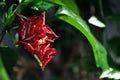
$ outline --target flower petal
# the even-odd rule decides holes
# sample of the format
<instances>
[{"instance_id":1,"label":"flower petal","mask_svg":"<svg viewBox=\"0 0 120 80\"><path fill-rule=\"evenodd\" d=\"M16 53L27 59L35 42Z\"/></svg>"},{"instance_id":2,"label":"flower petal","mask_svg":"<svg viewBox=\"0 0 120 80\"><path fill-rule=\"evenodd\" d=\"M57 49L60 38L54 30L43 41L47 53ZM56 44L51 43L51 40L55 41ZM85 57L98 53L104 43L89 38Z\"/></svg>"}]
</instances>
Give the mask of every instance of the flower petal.
<instances>
[{"instance_id":1,"label":"flower petal","mask_svg":"<svg viewBox=\"0 0 120 80\"><path fill-rule=\"evenodd\" d=\"M50 44L55 41L52 39L57 38L59 37L54 33L54 32L49 26L45 24L45 12L44 12L39 15L35 15L30 17L26 19L25 19L21 16L22 15L16 14L17 16L20 20L19 35L19 41L16 43L19 44L23 47L23 49L26 51L31 54L35 54L34 55L38 61L41 66L42 70L44 70L44 69L48 63L53 58L55 53L56 53L56 49L52 48L50 48Z\"/></svg>"}]
</instances>

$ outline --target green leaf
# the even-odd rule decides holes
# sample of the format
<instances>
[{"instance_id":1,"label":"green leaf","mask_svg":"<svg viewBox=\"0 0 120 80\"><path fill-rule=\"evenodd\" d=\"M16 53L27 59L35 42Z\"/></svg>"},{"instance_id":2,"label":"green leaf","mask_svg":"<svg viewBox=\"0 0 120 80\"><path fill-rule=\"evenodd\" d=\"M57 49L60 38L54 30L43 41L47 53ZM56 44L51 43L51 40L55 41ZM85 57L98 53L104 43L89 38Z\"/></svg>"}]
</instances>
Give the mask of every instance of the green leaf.
<instances>
[{"instance_id":1,"label":"green leaf","mask_svg":"<svg viewBox=\"0 0 120 80\"><path fill-rule=\"evenodd\" d=\"M23 4L26 5L27 5L35 0L24 0Z\"/></svg>"},{"instance_id":2,"label":"green leaf","mask_svg":"<svg viewBox=\"0 0 120 80\"><path fill-rule=\"evenodd\" d=\"M0 55L0 80L10 80L5 68L1 57Z\"/></svg>"},{"instance_id":3,"label":"green leaf","mask_svg":"<svg viewBox=\"0 0 120 80\"><path fill-rule=\"evenodd\" d=\"M42 9L43 10L47 10L55 5L55 4L48 2L48 0L38 0L40 1L36 0L36 2L34 1L32 6L30 7L33 9L38 9L36 10Z\"/></svg>"},{"instance_id":4,"label":"green leaf","mask_svg":"<svg viewBox=\"0 0 120 80\"><path fill-rule=\"evenodd\" d=\"M57 17L62 20L72 25L81 32L83 33L90 43L92 47L94 54L97 67L103 68L101 69L103 70L107 70L109 68L107 60L107 53L105 49L95 38L92 34L88 26L85 22L81 17L77 15L69 9L64 7L62 7L58 10L57 15Z\"/></svg>"},{"instance_id":5,"label":"green leaf","mask_svg":"<svg viewBox=\"0 0 120 80\"><path fill-rule=\"evenodd\" d=\"M7 4L4 2L0 2L0 6L3 6Z\"/></svg>"},{"instance_id":6,"label":"green leaf","mask_svg":"<svg viewBox=\"0 0 120 80\"><path fill-rule=\"evenodd\" d=\"M8 10L8 12L9 12L11 13L7 13L7 11L3 13L5 14L2 14L2 25L3 29L1 33L3 34L0 34L0 42L1 42L6 32L6 31L10 31L10 30L13 26L12 27L12 23L15 18L15 13L17 13L21 11L22 10L22 6L23 0L22 2L18 4L16 8L15 8L13 12L13 6L14 8L15 4L12 4Z\"/></svg>"},{"instance_id":7,"label":"green leaf","mask_svg":"<svg viewBox=\"0 0 120 80\"><path fill-rule=\"evenodd\" d=\"M64 2L63 4L62 0L49 0L49 1L57 4L60 5L64 6Z\"/></svg>"},{"instance_id":8,"label":"green leaf","mask_svg":"<svg viewBox=\"0 0 120 80\"><path fill-rule=\"evenodd\" d=\"M13 71L13 67L16 63L17 58L18 60L18 56L16 52L12 49L8 47L0 47L0 51L2 59L4 62L4 64L8 72L11 73L12 69Z\"/></svg>"},{"instance_id":9,"label":"green leaf","mask_svg":"<svg viewBox=\"0 0 120 80\"><path fill-rule=\"evenodd\" d=\"M75 2L75 0L47 0L54 3L60 5L64 6L72 10L75 14L79 15L79 10Z\"/></svg>"},{"instance_id":10,"label":"green leaf","mask_svg":"<svg viewBox=\"0 0 120 80\"><path fill-rule=\"evenodd\" d=\"M15 18L15 13L17 13L21 11L22 10L22 6L23 0L22 2L18 4L16 8L13 10L13 7L17 4L12 4L8 10L7 18L5 24L5 26L6 30L10 29L12 26L11 25L13 21ZM9 12L10 12L10 13L9 14Z\"/></svg>"},{"instance_id":11,"label":"green leaf","mask_svg":"<svg viewBox=\"0 0 120 80\"><path fill-rule=\"evenodd\" d=\"M104 73L103 71L103 75L102 73L101 78L107 78L105 77L111 78L111 76L109 76L109 74L113 74L112 75L112 78L116 79L116 76L113 75L117 75L115 74L120 73L118 70L111 68L110 67L108 64L107 55L106 49L104 48L100 42L96 40L96 39L92 34L88 26L84 20L79 16L77 15L69 9L65 7L63 7L59 8L59 9L56 15L57 15L58 18L72 25L81 32L83 33L90 43L92 47L94 54L95 59L97 67L99 67L104 71L109 71L109 73L105 74ZM119 76L120 76L120 74L118 74ZM120 77L118 78L120 79ZM110 68L110 71L109 70Z\"/></svg>"},{"instance_id":12,"label":"green leaf","mask_svg":"<svg viewBox=\"0 0 120 80\"><path fill-rule=\"evenodd\" d=\"M9 8L7 14L8 12L8 16L14 15L13 14L13 9L15 5L16 7L16 4L12 4Z\"/></svg>"},{"instance_id":13,"label":"green leaf","mask_svg":"<svg viewBox=\"0 0 120 80\"><path fill-rule=\"evenodd\" d=\"M14 13L13 9L16 4L12 4L9 8L7 14L6 15L6 19L5 26L8 26L10 23L11 25L11 23L14 19Z\"/></svg>"},{"instance_id":14,"label":"green leaf","mask_svg":"<svg viewBox=\"0 0 120 80\"><path fill-rule=\"evenodd\" d=\"M50 2L48 1L50 0L25 0L23 3L23 5L29 5L32 9L37 10L42 9L43 10L47 10L52 7L56 5Z\"/></svg>"}]
</instances>

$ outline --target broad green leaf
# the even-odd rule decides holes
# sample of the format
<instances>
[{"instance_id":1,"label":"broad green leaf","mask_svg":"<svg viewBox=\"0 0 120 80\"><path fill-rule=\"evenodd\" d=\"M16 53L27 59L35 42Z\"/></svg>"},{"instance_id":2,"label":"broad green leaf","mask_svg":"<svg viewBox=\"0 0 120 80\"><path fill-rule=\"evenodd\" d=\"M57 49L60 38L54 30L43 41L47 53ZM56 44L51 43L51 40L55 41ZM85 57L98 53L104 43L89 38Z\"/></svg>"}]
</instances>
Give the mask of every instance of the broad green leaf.
<instances>
[{"instance_id":1,"label":"broad green leaf","mask_svg":"<svg viewBox=\"0 0 120 80\"><path fill-rule=\"evenodd\" d=\"M43 10L47 10L55 5L55 4L48 2L48 0L38 0L40 1L36 0L36 2L34 1L32 6L30 7L33 9L38 9L36 10L42 9Z\"/></svg>"},{"instance_id":2,"label":"broad green leaf","mask_svg":"<svg viewBox=\"0 0 120 80\"><path fill-rule=\"evenodd\" d=\"M85 22L81 17L77 15L69 9L64 7L62 7L58 10L57 15L57 17L62 20L72 25L81 32L83 33L90 43L92 47L94 54L97 67L103 68L101 69L103 70L107 70L109 68L107 60L107 53L105 49L95 38L92 34L88 26Z\"/></svg>"},{"instance_id":3,"label":"broad green leaf","mask_svg":"<svg viewBox=\"0 0 120 80\"><path fill-rule=\"evenodd\" d=\"M47 10L55 5L56 4L54 4L50 2L47 2L50 0L25 0L23 3L23 5L29 5L32 9L37 10L42 9L43 10Z\"/></svg>"},{"instance_id":4,"label":"broad green leaf","mask_svg":"<svg viewBox=\"0 0 120 80\"><path fill-rule=\"evenodd\" d=\"M75 14L79 15L79 10L75 2L75 0L47 0L49 1L57 4L60 5L64 6L72 10Z\"/></svg>"},{"instance_id":5,"label":"broad green leaf","mask_svg":"<svg viewBox=\"0 0 120 80\"><path fill-rule=\"evenodd\" d=\"M10 80L6 70L3 63L1 56L0 57L0 80Z\"/></svg>"},{"instance_id":6,"label":"broad green leaf","mask_svg":"<svg viewBox=\"0 0 120 80\"><path fill-rule=\"evenodd\" d=\"M8 72L11 73L12 70L14 65L16 64L16 60L18 59L18 56L16 52L12 49L8 47L0 47L0 52L2 59L4 62L4 64Z\"/></svg>"},{"instance_id":7,"label":"broad green leaf","mask_svg":"<svg viewBox=\"0 0 120 80\"><path fill-rule=\"evenodd\" d=\"M77 5L76 5L75 0L24 0L24 2L23 3L24 5L27 5L30 4L30 5L32 9L36 9L36 10L43 9L43 10L47 10L53 6L54 6L54 4L57 4L57 5L62 5L62 6L65 6L72 10L74 13L76 13L77 15L79 15L79 11ZM54 4L53 4L54 3Z\"/></svg>"},{"instance_id":8,"label":"broad green leaf","mask_svg":"<svg viewBox=\"0 0 120 80\"><path fill-rule=\"evenodd\" d=\"M97 67L101 68L104 72L103 73L101 76L101 78L107 78L105 77L111 78L111 76L108 75L111 74L113 75L112 77L112 78L116 79L116 76L113 76L116 75L116 74L120 76L119 71L113 68L110 68L109 64L108 66L107 54L106 50L100 42L96 40L96 39L92 34L88 26L85 22L81 17L77 15L69 9L65 7L61 7L58 11L56 15L57 15L58 18L72 25L81 32L83 33L90 43L92 47L94 54L95 59ZM106 74L105 75L106 70L107 71L108 71L110 72ZM113 69L111 70L109 71L109 69ZM116 72L113 72L114 71ZM119 78L120 80L120 77Z\"/></svg>"}]
</instances>

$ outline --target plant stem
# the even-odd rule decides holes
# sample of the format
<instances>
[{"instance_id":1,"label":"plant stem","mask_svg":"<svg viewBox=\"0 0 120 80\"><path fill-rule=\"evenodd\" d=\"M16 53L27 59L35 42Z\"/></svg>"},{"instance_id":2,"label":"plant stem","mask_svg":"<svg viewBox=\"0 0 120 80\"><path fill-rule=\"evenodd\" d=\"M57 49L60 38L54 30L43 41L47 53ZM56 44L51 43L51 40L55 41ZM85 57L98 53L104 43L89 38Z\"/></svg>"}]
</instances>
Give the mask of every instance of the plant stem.
<instances>
[{"instance_id":1,"label":"plant stem","mask_svg":"<svg viewBox=\"0 0 120 80\"><path fill-rule=\"evenodd\" d=\"M99 0L99 4L101 17L104 19L104 12L102 2L102 0Z\"/></svg>"},{"instance_id":2,"label":"plant stem","mask_svg":"<svg viewBox=\"0 0 120 80\"><path fill-rule=\"evenodd\" d=\"M0 80L10 80L10 79L8 75L4 66L3 63L1 55L0 56Z\"/></svg>"},{"instance_id":3,"label":"plant stem","mask_svg":"<svg viewBox=\"0 0 120 80\"><path fill-rule=\"evenodd\" d=\"M105 22L105 19L103 7L102 0L99 0L100 13L103 21ZM106 31L106 29L104 29L103 34L103 43L106 48L107 46L107 40L106 42L107 39L106 34L107 36Z\"/></svg>"}]
</instances>

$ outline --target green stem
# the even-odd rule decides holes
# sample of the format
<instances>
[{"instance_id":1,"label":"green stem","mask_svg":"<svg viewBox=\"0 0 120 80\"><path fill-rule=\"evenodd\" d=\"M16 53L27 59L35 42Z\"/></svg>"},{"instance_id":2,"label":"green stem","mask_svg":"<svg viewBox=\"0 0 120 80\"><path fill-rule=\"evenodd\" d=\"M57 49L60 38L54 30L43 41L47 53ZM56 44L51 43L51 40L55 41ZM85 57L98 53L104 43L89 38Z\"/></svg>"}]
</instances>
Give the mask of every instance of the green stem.
<instances>
[{"instance_id":1,"label":"green stem","mask_svg":"<svg viewBox=\"0 0 120 80\"><path fill-rule=\"evenodd\" d=\"M8 75L4 66L3 63L1 56L0 57L0 80L10 80L9 76Z\"/></svg>"},{"instance_id":2,"label":"green stem","mask_svg":"<svg viewBox=\"0 0 120 80\"><path fill-rule=\"evenodd\" d=\"M100 13L103 20L105 23L105 19L103 7L102 0L99 0ZM106 28L103 32L103 43L106 48L107 46L107 42L106 39L107 41L106 37L107 39L106 34Z\"/></svg>"},{"instance_id":3,"label":"green stem","mask_svg":"<svg viewBox=\"0 0 120 80\"><path fill-rule=\"evenodd\" d=\"M99 0L99 4L101 17L104 19L104 12L102 2L102 0Z\"/></svg>"}]
</instances>

